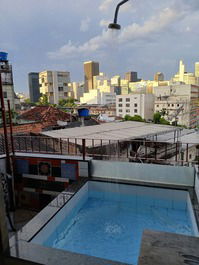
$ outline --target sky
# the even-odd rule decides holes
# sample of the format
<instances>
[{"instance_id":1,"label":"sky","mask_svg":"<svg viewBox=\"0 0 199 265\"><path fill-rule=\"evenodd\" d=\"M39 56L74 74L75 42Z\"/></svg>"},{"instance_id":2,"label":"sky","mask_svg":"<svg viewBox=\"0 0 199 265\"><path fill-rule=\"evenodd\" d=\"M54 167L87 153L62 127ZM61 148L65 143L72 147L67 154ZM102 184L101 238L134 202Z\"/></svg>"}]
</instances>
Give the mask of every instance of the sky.
<instances>
[{"instance_id":1,"label":"sky","mask_svg":"<svg viewBox=\"0 0 199 265\"><path fill-rule=\"evenodd\" d=\"M187 71L194 71L194 62L199 61L199 36L198 32L199 16L199 0L131 0L120 8L118 22L122 27L120 32L112 32L106 28L108 23L113 21L114 11L119 0L27 0L1 0L0 31L0 51L5 51L9 53L9 59L13 66L15 91L28 93L28 80L27 76L29 72L37 72L47 70L65 70L71 72L71 81L80 81L84 80L83 65L84 61L94 60L100 62L100 71L106 73L110 77L117 74L124 76L125 72L132 71L137 71L140 78L147 79L153 79L154 73L161 70L169 80L178 70L179 60L183 58Z\"/></svg>"}]
</instances>

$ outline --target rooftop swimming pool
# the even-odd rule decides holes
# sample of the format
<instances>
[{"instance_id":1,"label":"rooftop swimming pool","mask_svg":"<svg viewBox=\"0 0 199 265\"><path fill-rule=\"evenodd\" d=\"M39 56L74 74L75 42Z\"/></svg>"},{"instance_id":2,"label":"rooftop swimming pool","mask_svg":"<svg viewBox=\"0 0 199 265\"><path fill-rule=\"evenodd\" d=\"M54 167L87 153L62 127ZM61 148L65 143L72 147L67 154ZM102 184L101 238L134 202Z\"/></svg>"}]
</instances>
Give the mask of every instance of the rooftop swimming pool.
<instances>
[{"instance_id":1,"label":"rooftop swimming pool","mask_svg":"<svg viewBox=\"0 0 199 265\"><path fill-rule=\"evenodd\" d=\"M93 181L89 181L84 185L37 235L33 238L31 242L45 246L88 255L115 261L118 261L130 264L137 264L140 248L142 233L145 229L162 231L182 234L187 235L198 235L198 231L189 195L189 193L185 191L146 187Z\"/></svg>"}]
</instances>

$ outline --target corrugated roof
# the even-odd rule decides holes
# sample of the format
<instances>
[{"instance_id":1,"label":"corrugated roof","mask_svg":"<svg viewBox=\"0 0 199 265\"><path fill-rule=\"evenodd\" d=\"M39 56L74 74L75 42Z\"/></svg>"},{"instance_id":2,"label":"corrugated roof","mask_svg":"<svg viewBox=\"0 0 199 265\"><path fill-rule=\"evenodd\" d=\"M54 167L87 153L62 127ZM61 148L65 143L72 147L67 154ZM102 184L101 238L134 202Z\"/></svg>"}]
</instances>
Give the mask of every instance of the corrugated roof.
<instances>
[{"instance_id":1,"label":"corrugated roof","mask_svg":"<svg viewBox=\"0 0 199 265\"><path fill-rule=\"evenodd\" d=\"M105 140L120 141L133 139L140 138L144 138L173 131L180 129L172 126L161 125L149 123L145 123L130 121L125 122L121 122L109 123L93 126L81 127L77 128L65 129L42 132L43 135L55 138L85 139L90 140L92 139L97 140L104 140L103 145L105 142ZM87 146L92 144L87 141ZM81 145L81 141L79 141Z\"/></svg>"},{"instance_id":2,"label":"corrugated roof","mask_svg":"<svg viewBox=\"0 0 199 265\"><path fill-rule=\"evenodd\" d=\"M24 112L19 118L23 120L35 121L44 122L52 122L56 123L58 120L63 121L70 121L71 119L71 114L64 112L54 107L50 106L37 106L33 108Z\"/></svg>"}]
</instances>

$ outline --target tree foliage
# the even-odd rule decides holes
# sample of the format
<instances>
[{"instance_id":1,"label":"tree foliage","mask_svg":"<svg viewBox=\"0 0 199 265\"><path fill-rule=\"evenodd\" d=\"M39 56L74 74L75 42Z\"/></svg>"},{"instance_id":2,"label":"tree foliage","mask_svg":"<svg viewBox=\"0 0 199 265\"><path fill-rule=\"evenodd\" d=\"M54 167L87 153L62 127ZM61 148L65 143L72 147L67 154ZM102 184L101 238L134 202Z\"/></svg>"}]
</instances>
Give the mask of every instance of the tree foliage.
<instances>
[{"instance_id":1,"label":"tree foliage","mask_svg":"<svg viewBox=\"0 0 199 265\"><path fill-rule=\"evenodd\" d=\"M159 112L155 112L157 113L154 113L153 118L153 122L156 124L170 125L170 122L168 121L163 117L162 116L163 114Z\"/></svg>"},{"instance_id":2,"label":"tree foliage","mask_svg":"<svg viewBox=\"0 0 199 265\"><path fill-rule=\"evenodd\" d=\"M76 100L72 98L69 98L65 99L60 99L59 102L59 106L64 107L75 107L76 106L75 101Z\"/></svg>"},{"instance_id":3,"label":"tree foliage","mask_svg":"<svg viewBox=\"0 0 199 265\"><path fill-rule=\"evenodd\" d=\"M38 105L49 106L50 104L48 100L48 99L47 95L43 94L39 99L39 100L36 105Z\"/></svg>"},{"instance_id":4,"label":"tree foliage","mask_svg":"<svg viewBox=\"0 0 199 265\"><path fill-rule=\"evenodd\" d=\"M125 115L124 120L127 121L133 121L144 122L145 120L139 115L129 116L131 115Z\"/></svg>"}]
</instances>

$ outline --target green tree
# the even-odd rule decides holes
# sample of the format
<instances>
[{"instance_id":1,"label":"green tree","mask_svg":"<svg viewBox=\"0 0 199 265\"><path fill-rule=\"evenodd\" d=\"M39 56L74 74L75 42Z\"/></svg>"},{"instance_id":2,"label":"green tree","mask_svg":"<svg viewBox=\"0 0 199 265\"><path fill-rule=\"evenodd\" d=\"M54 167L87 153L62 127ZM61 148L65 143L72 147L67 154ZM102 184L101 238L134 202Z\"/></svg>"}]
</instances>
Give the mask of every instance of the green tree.
<instances>
[{"instance_id":1,"label":"green tree","mask_svg":"<svg viewBox=\"0 0 199 265\"><path fill-rule=\"evenodd\" d=\"M160 112L156 112L155 114L154 112L153 118L153 122L156 124L160 123L161 115L161 113Z\"/></svg>"},{"instance_id":2,"label":"green tree","mask_svg":"<svg viewBox=\"0 0 199 265\"><path fill-rule=\"evenodd\" d=\"M39 103L38 101L36 105L40 105L49 106L50 104L48 100L48 99L47 95L43 94L39 99Z\"/></svg>"},{"instance_id":3,"label":"green tree","mask_svg":"<svg viewBox=\"0 0 199 265\"><path fill-rule=\"evenodd\" d=\"M124 120L127 121L134 121L143 122L146 120L142 119L143 118L139 115L135 115L133 116L127 115L125 115Z\"/></svg>"},{"instance_id":4,"label":"green tree","mask_svg":"<svg viewBox=\"0 0 199 265\"><path fill-rule=\"evenodd\" d=\"M168 121L163 117L161 117L160 122L160 124L166 125L170 125L170 122Z\"/></svg>"},{"instance_id":5,"label":"green tree","mask_svg":"<svg viewBox=\"0 0 199 265\"><path fill-rule=\"evenodd\" d=\"M64 107L75 107L76 106L75 101L75 99L68 97L70 98L64 99L60 99L59 102L59 106Z\"/></svg>"}]
</instances>

